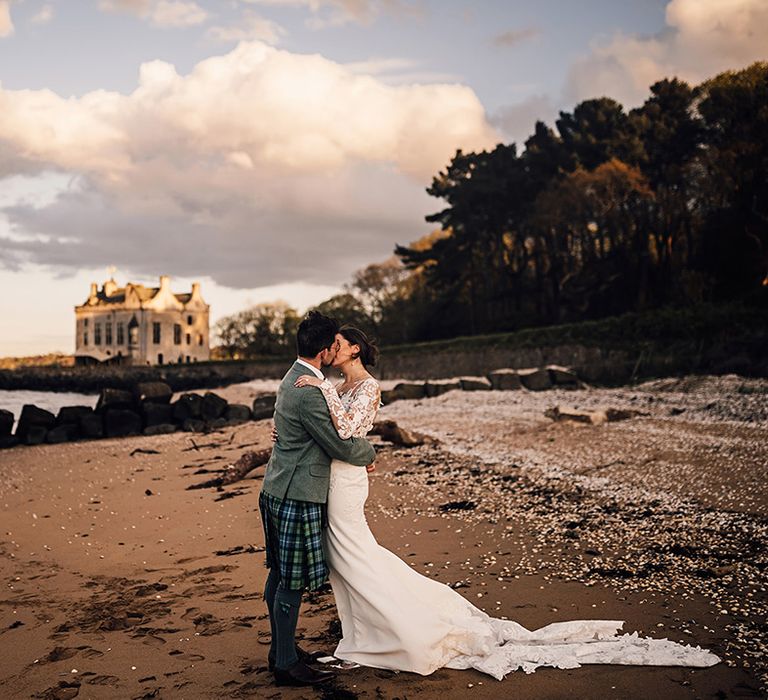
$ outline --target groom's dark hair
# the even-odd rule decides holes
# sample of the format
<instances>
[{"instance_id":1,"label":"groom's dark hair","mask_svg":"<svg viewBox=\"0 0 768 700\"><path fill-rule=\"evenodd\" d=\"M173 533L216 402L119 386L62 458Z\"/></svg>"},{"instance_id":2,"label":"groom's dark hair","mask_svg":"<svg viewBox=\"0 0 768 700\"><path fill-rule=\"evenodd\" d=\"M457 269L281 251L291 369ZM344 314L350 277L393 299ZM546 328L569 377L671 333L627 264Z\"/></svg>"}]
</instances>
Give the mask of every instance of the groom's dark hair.
<instances>
[{"instance_id":1,"label":"groom's dark hair","mask_svg":"<svg viewBox=\"0 0 768 700\"><path fill-rule=\"evenodd\" d=\"M300 323L297 332L297 352L299 357L314 358L323 350L328 349L333 343L340 324L334 319L326 316L316 311L310 311Z\"/></svg>"}]
</instances>

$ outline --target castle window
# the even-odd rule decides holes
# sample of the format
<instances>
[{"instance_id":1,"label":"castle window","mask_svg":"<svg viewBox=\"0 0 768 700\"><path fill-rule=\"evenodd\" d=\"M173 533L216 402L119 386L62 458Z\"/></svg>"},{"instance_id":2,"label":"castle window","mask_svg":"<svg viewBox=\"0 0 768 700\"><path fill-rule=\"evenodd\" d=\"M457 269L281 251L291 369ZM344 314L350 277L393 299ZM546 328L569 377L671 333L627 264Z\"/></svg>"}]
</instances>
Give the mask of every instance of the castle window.
<instances>
[{"instance_id":1,"label":"castle window","mask_svg":"<svg viewBox=\"0 0 768 700\"><path fill-rule=\"evenodd\" d=\"M186 335L186 344L189 345L191 344L191 335L192 334L188 333Z\"/></svg>"},{"instance_id":2,"label":"castle window","mask_svg":"<svg viewBox=\"0 0 768 700\"><path fill-rule=\"evenodd\" d=\"M90 319L86 318L84 320L84 327L87 329L89 325L89 320Z\"/></svg>"},{"instance_id":3,"label":"castle window","mask_svg":"<svg viewBox=\"0 0 768 700\"><path fill-rule=\"evenodd\" d=\"M97 322L94 326L94 342L96 346L101 345L101 324Z\"/></svg>"},{"instance_id":4,"label":"castle window","mask_svg":"<svg viewBox=\"0 0 768 700\"><path fill-rule=\"evenodd\" d=\"M192 325L193 323L193 317L190 315L188 315L187 318L187 323L188 325Z\"/></svg>"},{"instance_id":5,"label":"castle window","mask_svg":"<svg viewBox=\"0 0 768 700\"><path fill-rule=\"evenodd\" d=\"M88 330L86 328L83 333L83 344L84 346L88 346L89 338Z\"/></svg>"},{"instance_id":6,"label":"castle window","mask_svg":"<svg viewBox=\"0 0 768 700\"><path fill-rule=\"evenodd\" d=\"M124 327L124 322L117 322L117 344L122 346L125 342Z\"/></svg>"},{"instance_id":7,"label":"castle window","mask_svg":"<svg viewBox=\"0 0 768 700\"><path fill-rule=\"evenodd\" d=\"M112 322L108 320L105 324L105 345L112 345L113 340L112 327Z\"/></svg>"},{"instance_id":8,"label":"castle window","mask_svg":"<svg viewBox=\"0 0 768 700\"><path fill-rule=\"evenodd\" d=\"M158 364L161 365L164 363L164 357L162 353L159 353L157 357Z\"/></svg>"},{"instance_id":9,"label":"castle window","mask_svg":"<svg viewBox=\"0 0 768 700\"><path fill-rule=\"evenodd\" d=\"M201 346L204 344L203 341L203 336L202 334L198 334L198 345Z\"/></svg>"},{"instance_id":10,"label":"castle window","mask_svg":"<svg viewBox=\"0 0 768 700\"><path fill-rule=\"evenodd\" d=\"M174 344L179 345L181 344L182 329L180 324L174 324Z\"/></svg>"},{"instance_id":11,"label":"castle window","mask_svg":"<svg viewBox=\"0 0 768 700\"><path fill-rule=\"evenodd\" d=\"M160 344L161 340L161 322L153 322L153 344ZM162 354L159 357L159 364L162 364Z\"/></svg>"}]
</instances>

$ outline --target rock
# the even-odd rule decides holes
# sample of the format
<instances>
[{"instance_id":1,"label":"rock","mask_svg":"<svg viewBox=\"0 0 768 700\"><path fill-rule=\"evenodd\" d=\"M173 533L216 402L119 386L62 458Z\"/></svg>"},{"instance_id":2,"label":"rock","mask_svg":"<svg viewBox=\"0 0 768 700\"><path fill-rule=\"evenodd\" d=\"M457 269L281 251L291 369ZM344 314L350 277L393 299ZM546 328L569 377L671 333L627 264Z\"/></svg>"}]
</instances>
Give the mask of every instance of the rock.
<instances>
[{"instance_id":1,"label":"rock","mask_svg":"<svg viewBox=\"0 0 768 700\"><path fill-rule=\"evenodd\" d=\"M227 408L225 415L226 420L230 424L246 422L251 420L251 410L248 406L240 404L230 404Z\"/></svg>"},{"instance_id":2,"label":"rock","mask_svg":"<svg viewBox=\"0 0 768 700\"><path fill-rule=\"evenodd\" d=\"M129 391L111 388L106 388L101 391L95 410L97 413L103 413L110 409L123 409L127 410L133 408L134 404L133 394Z\"/></svg>"},{"instance_id":3,"label":"rock","mask_svg":"<svg viewBox=\"0 0 768 700\"><path fill-rule=\"evenodd\" d=\"M170 423L162 423L158 424L149 425L143 429L143 435L152 436L174 433L177 429L177 425Z\"/></svg>"},{"instance_id":4,"label":"rock","mask_svg":"<svg viewBox=\"0 0 768 700\"><path fill-rule=\"evenodd\" d=\"M166 404L150 402L142 403L142 412L144 420L144 425L148 427L166 424L174 424L174 407L170 405Z\"/></svg>"},{"instance_id":5,"label":"rock","mask_svg":"<svg viewBox=\"0 0 768 700\"><path fill-rule=\"evenodd\" d=\"M200 418L202 406L203 398L197 394L187 393L181 396L173 405L173 417L176 422L182 424L186 419L193 418Z\"/></svg>"},{"instance_id":6,"label":"rock","mask_svg":"<svg viewBox=\"0 0 768 700\"><path fill-rule=\"evenodd\" d=\"M462 391L490 391L492 388L491 382L485 377L462 377L459 379Z\"/></svg>"},{"instance_id":7,"label":"rock","mask_svg":"<svg viewBox=\"0 0 768 700\"><path fill-rule=\"evenodd\" d=\"M7 437L11 435L15 421L13 412L4 409L0 409L0 437Z\"/></svg>"},{"instance_id":8,"label":"rock","mask_svg":"<svg viewBox=\"0 0 768 700\"><path fill-rule=\"evenodd\" d=\"M552 385L549 372L545 369L521 369L517 371L522 384L525 388L534 391L538 391L550 389Z\"/></svg>"},{"instance_id":9,"label":"rock","mask_svg":"<svg viewBox=\"0 0 768 700\"><path fill-rule=\"evenodd\" d=\"M45 438L45 431L50 428L54 427L56 420L54 414L46 410L40 408L32 404L27 404L23 406L16 429L15 434L19 440L28 444L40 444ZM42 438L39 437L39 431L34 432L36 436L35 440L39 439L39 442L29 442L27 437L32 428L43 428Z\"/></svg>"},{"instance_id":10,"label":"rock","mask_svg":"<svg viewBox=\"0 0 768 700\"><path fill-rule=\"evenodd\" d=\"M108 437L120 437L132 435L139 435L142 431L142 423L141 416L137 413L133 411L124 409L110 409L105 412L104 419L104 434Z\"/></svg>"},{"instance_id":11,"label":"rock","mask_svg":"<svg viewBox=\"0 0 768 700\"><path fill-rule=\"evenodd\" d=\"M521 390L522 384L518 372L513 369L498 369L489 373L488 377L492 387L495 390Z\"/></svg>"},{"instance_id":12,"label":"rock","mask_svg":"<svg viewBox=\"0 0 768 700\"><path fill-rule=\"evenodd\" d=\"M264 395L255 398L253 402L252 415L252 419L257 421L272 418L274 412L276 397L276 395Z\"/></svg>"},{"instance_id":13,"label":"rock","mask_svg":"<svg viewBox=\"0 0 768 700\"><path fill-rule=\"evenodd\" d=\"M201 409L201 418L207 421L212 421L223 416L227 408L228 404L226 400L212 392L206 392L203 398Z\"/></svg>"},{"instance_id":14,"label":"rock","mask_svg":"<svg viewBox=\"0 0 768 700\"><path fill-rule=\"evenodd\" d=\"M414 400L424 398L426 395L426 388L424 383L401 382L396 385L392 391L396 394L398 399L403 400Z\"/></svg>"},{"instance_id":15,"label":"rock","mask_svg":"<svg viewBox=\"0 0 768 700\"><path fill-rule=\"evenodd\" d=\"M46 436L46 443L55 444L77 440L79 436L79 429L77 424L68 423L66 424L60 425L50 430Z\"/></svg>"},{"instance_id":16,"label":"rock","mask_svg":"<svg viewBox=\"0 0 768 700\"><path fill-rule=\"evenodd\" d=\"M182 425L182 429L187 432L204 432L206 428L205 422L199 419L191 418L185 419Z\"/></svg>"},{"instance_id":17,"label":"rock","mask_svg":"<svg viewBox=\"0 0 768 700\"><path fill-rule=\"evenodd\" d=\"M399 400L399 395L393 390L381 390L381 401L384 405L388 405L395 401Z\"/></svg>"},{"instance_id":18,"label":"rock","mask_svg":"<svg viewBox=\"0 0 768 700\"><path fill-rule=\"evenodd\" d=\"M85 438L97 439L103 437L103 419L101 415L94 413L81 416L79 424L81 436Z\"/></svg>"},{"instance_id":19,"label":"rock","mask_svg":"<svg viewBox=\"0 0 768 700\"><path fill-rule=\"evenodd\" d=\"M93 414L93 408L86 406L65 406L60 409L56 418L56 426L67 425L79 425L82 417L84 416Z\"/></svg>"},{"instance_id":20,"label":"rock","mask_svg":"<svg viewBox=\"0 0 768 700\"><path fill-rule=\"evenodd\" d=\"M435 444L438 442L429 436L402 428L394 421L388 420L375 422L369 435L379 435L383 439L405 447L413 447L425 444Z\"/></svg>"},{"instance_id":21,"label":"rock","mask_svg":"<svg viewBox=\"0 0 768 700\"><path fill-rule=\"evenodd\" d=\"M579 410L579 409L556 406L553 408L547 409L544 413L545 416L556 421L570 421L595 425L600 425L608 421L605 411L594 411L592 412Z\"/></svg>"},{"instance_id":22,"label":"rock","mask_svg":"<svg viewBox=\"0 0 768 700\"><path fill-rule=\"evenodd\" d=\"M576 374L572 369L556 365L548 365L546 368L549 374L550 380L553 385L573 388L577 388L581 386L581 382Z\"/></svg>"},{"instance_id":23,"label":"rock","mask_svg":"<svg viewBox=\"0 0 768 700\"><path fill-rule=\"evenodd\" d=\"M0 439L0 449L5 449L14 447L19 444L19 439L14 436L2 436Z\"/></svg>"},{"instance_id":24,"label":"rock","mask_svg":"<svg viewBox=\"0 0 768 700\"><path fill-rule=\"evenodd\" d=\"M45 427L37 425L30 425L27 429L22 440L26 445L39 445L44 443L48 432Z\"/></svg>"},{"instance_id":25,"label":"rock","mask_svg":"<svg viewBox=\"0 0 768 700\"><path fill-rule=\"evenodd\" d=\"M446 379L444 380L431 380L425 383L425 392L427 397L435 397L453 390L461 390L461 382L457 379Z\"/></svg>"},{"instance_id":26,"label":"rock","mask_svg":"<svg viewBox=\"0 0 768 700\"><path fill-rule=\"evenodd\" d=\"M173 392L170 386L163 382L143 382L137 384L134 389L134 397L137 404L148 402L164 404L169 404L171 400Z\"/></svg>"},{"instance_id":27,"label":"rock","mask_svg":"<svg viewBox=\"0 0 768 700\"><path fill-rule=\"evenodd\" d=\"M223 417L219 417L209 421L205 421L205 427L206 431L218 430L222 428L227 427L228 423L227 419Z\"/></svg>"},{"instance_id":28,"label":"rock","mask_svg":"<svg viewBox=\"0 0 768 700\"><path fill-rule=\"evenodd\" d=\"M477 506L476 502L465 500L460 501L454 501L443 504L439 506L439 510L442 512L458 511L465 510L474 510Z\"/></svg>"}]
</instances>

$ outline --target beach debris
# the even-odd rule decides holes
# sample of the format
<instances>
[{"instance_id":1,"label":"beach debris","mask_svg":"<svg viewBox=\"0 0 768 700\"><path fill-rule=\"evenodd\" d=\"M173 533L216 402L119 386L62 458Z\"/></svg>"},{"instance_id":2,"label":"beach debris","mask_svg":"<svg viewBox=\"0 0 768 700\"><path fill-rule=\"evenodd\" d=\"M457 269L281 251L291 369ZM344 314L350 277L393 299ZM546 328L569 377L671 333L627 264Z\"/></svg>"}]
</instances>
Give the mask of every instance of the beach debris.
<instances>
[{"instance_id":1,"label":"beach debris","mask_svg":"<svg viewBox=\"0 0 768 700\"><path fill-rule=\"evenodd\" d=\"M267 448L259 451L249 451L242 454L235 463L227 466L221 476L201 483L188 486L186 490L191 490L205 488L216 488L235 483L243 479L254 469L267 463L271 454L271 448Z\"/></svg>"},{"instance_id":2,"label":"beach debris","mask_svg":"<svg viewBox=\"0 0 768 700\"><path fill-rule=\"evenodd\" d=\"M435 444L437 441L433 438L424 434L402 428L394 421L390 420L376 421L368 435L378 435L383 439L394 444L405 447L413 447L425 444Z\"/></svg>"},{"instance_id":3,"label":"beach debris","mask_svg":"<svg viewBox=\"0 0 768 700\"><path fill-rule=\"evenodd\" d=\"M128 454L132 457L137 454L145 454L149 455L160 454L160 451L154 449L140 448L136 448Z\"/></svg>"},{"instance_id":4,"label":"beach debris","mask_svg":"<svg viewBox=\"0 0 768 700\"><path fill-rule=\"evenodd\" d=\"M640 416L649 416L649 413L640 410L611 408L594 410L589 411L557 405L544 411L545 416L555 421L568 421L596 425L600 425L607 422L614 422L626 420Z\"/></svg>"},{"instance_id":5,"label":"beach debris","mask_svg":"<svg viewBox=\"0 0 768 700\"><path fill-rule=\"evenodd\" d=\"M251 554L264 552L265 548L262 546L256 546L252 544L247 545L239 545L226 550L217 550L214 552L216 556L233 556L243 554Z\"/></svg>"},{"instance_id":6,"label":"beach debris","mask_svg":"<svg viewBox=\"0 0 768 700\"><path fill-rule=\"evenodd\" d=\"M441 512L474 510L478 506L474 501L462 500L460 501L454 501L442 504L438 508Z\"/></svg>"}]
</instances>

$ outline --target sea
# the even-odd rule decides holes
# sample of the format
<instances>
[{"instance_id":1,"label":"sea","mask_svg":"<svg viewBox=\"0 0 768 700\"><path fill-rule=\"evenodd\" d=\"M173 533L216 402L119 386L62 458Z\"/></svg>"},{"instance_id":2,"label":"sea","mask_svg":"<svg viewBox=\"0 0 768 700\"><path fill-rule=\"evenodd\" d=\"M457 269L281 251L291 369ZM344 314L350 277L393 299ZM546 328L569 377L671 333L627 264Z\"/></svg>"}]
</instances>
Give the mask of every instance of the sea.
<instances>
[{"instance_id":1,"label":"sea","mask_svg":"<svg viewBox=\"0 0 768 700\"><path fill-rule=\"evenodd\" d=\"M0 390L0 408L10 411L14 414L15 422L17 422L23 406L27 404L32 404L56 414L61 407L79 405L95 407L98 399L98 394L86 394L70 392L56 392L21 390Z\"/></svg>"}]
</instances>

